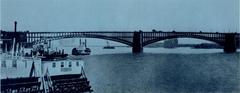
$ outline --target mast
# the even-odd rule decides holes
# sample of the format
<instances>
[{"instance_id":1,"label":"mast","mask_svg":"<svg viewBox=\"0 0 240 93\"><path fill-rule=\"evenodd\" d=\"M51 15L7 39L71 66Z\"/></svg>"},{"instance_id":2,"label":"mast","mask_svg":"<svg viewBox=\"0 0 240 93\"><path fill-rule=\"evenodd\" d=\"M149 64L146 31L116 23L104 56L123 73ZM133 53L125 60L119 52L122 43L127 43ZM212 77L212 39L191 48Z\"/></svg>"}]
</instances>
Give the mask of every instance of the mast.
<instances>
[{"instance_id":1,"label":"mast","mask_svg":"<svg viewBox=\"0 0 240 93\"><path fill-rule=\"evenodd\" d=\"M15 54L15 43L16 41L15 40L16 36L15 36L17 29L17 21L14 21L14 28L13 41L12 54L12 58Z\"/></svg>"},{"instance_id":2,"label":"mast","mask_svg":"<svg viewBox=\"0 0 240 93\"><path fill-rule=\"evenodd\" d=\"M80 47L81 45L81 38L79 41Z\"/></svg>"},{"instance_id":3,"label":"mast","mask_svg":"<svg viewBox=\"0 0 240 93\"><path fill-rule=\"evenodd\" d=\"M50 39L48 42L48 48L47 49L51 48L52 46Z\"/></svg>"},{"instance_id":4,"label":"mast","mask_svg":"<svg viewBox=\"0 0 240 93\"><path fill-rule=\"evenodd\" d=\"M8 52L7 48L7 44L5 42L5 53L7 53Z\"/></svg>"},{"instance_id":5,"label":"mast","mask_svg":"<svg viewBox=\"0 0 240 93\"><path fill-rule=\"evenodd\" d=\"M15 37L14 36L13 41L12 54L12 58L14 56L15 52Z\"/></svg>"},{"instance_id":6,"label":"mast","mask_svg":"<svg viewBox=\"0 0 240 93\"><path fill-rule=\"evenodd\" d=\"M16 43L16 48L15 55L18 55L19 47L19 43Z\"/></svg>"},{"instance_id":7,"label":"mast","mask_svg":"<svg viewBox=\"0 0 240 93\"><path fill-rule=\"evenodd\" d=\"M87 44L87 40L85 38L85 49L87 47L86 42Z\"/></svg>"},{"instance_id":8,"label":"mast","mask_svg":"<svg viewBox=\"0 0 240 93\"><path fill-rule=\"evenodd\" d=\"M20 55L23 56L24 54L24 48L22 42L20 45Z\"/></svg>"},{"instance_id":9,"label":"mast","mask_svg":"<svg viewBox=\"0 0 240 93\"><path fill-rule=\"evenodd\" d=\"M110 46L109 42L107 40L107 46Z\"/></svg>"}]
</instances>

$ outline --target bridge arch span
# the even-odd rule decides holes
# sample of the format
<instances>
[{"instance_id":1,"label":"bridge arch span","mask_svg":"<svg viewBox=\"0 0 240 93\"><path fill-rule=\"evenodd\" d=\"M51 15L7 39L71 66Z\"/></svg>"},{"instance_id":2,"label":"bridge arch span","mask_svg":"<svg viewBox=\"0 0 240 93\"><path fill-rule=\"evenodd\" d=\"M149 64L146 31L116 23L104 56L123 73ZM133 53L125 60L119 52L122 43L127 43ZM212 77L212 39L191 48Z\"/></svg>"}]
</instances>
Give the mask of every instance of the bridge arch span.
<instances>
[{"instance_id":1,"label":"bridge arch span","mask_svg":"<svg viewBox=\"0 0 240 93\"><path fill-rule=\"evenodd\" d=\"M156 42L165 40L169 39L180 38L190 38L195 39L204 40L215 43L221 46L224 46L224 42L221 42L223 41L219 39L218 41L218 39L210 38L202 36L190 36L192 37L186 36L170 36L162 38L157 38L149 40L143 42L143 46L145 46Z\"/></svg>"},{"instance_id":2,"label":"bridge arch span","mask_svg":"<svg viewBox=\"0 0 240 93\"><path fill-rule=\"evenodd\" d=\"M32 45L43 43L46 41L51 41L64 39L73 38L92 38L99 39L108 40L124 44L130 46L132 46L132 42L130 41L115 37L112 37L100 35L93 35L89 36L61 36L50 38L48 38L36 40L30 43L34 44Z\"/></svg>"}]
</instances>

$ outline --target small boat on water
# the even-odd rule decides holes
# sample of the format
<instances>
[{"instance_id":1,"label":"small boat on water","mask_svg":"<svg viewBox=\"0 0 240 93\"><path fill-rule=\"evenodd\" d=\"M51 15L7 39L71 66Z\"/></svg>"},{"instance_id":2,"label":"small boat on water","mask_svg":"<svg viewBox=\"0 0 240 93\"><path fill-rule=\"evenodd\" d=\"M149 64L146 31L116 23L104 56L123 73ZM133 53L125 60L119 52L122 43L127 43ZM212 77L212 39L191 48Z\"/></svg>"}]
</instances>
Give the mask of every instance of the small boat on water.
<instances>
[{"instance_id":1,"label":"small boat on water","mask_svg":"<svg viewBox=\"0 0 240 93\"><path fill-rule=\"evenodd\" d=\"M109 42L107 40L107 46L104 46L103 49L115 49L115 47L114 46L110 46Z\"/></svg>"},{"instance_id":2,"label":"small boat on water","mask_svg":"<svg viewBox=\"0 0 240 93\"><path fill-rule=\"evenodd\" d=\"M85 38L85 42L82 42L80 38L79 42L79 46L72 49L72 55L90 55L91 51L91 49L87 47L87 42Z\"/></svg>"}]
</instances>

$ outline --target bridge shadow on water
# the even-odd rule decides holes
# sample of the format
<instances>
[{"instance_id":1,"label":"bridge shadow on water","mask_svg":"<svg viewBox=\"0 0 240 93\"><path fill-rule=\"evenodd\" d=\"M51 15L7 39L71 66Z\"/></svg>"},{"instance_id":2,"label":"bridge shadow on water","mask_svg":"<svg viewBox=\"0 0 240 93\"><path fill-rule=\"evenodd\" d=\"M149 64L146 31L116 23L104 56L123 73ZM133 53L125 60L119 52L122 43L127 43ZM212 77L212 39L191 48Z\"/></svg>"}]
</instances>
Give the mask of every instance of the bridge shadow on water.
<instances>
[{"instance_id":1,"label":"bridge shadow on water","mask_svg":"<svg viewBox=\"0 0 240 93\"><path fill-rule=\"evenodd\" d=\"M240 78L239 61L240 57L239 52L231 54L219 53L191 54L182 54L172 53L164 54L166 53L156 54L147 53L137 54L124 53L122 54L114 54L100 55L90 56L82 60L86 61L86 72L88 77L92 84L93 90L98 93L238 93L240 90Z\"/></svg>"}]
</instances>

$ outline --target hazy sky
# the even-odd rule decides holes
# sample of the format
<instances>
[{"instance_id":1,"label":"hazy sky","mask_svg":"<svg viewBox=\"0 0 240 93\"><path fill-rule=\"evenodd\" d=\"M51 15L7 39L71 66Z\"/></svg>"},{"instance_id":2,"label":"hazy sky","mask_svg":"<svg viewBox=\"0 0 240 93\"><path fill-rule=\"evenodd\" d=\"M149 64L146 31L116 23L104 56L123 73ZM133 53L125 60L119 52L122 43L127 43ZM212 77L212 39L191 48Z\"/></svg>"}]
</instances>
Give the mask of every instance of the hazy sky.
<instances>
[{"instance_id":1,"label":"hazy sky","mask_svg":"<svg viewBox=\"0 0 240 93\"><path fill-rule=\"evenodd\" d=\"M15 20L18 21L18 30L43 31L72 31L95 30L125 30L132 31L141 29L144 30L158 29L161 30L168 30L195 31L203 30L204 31L226 31L230 30L234 32L239 28L239 0L1 0L1 30L13 30L13 23Z\"/></svg>"}]
</instances>

